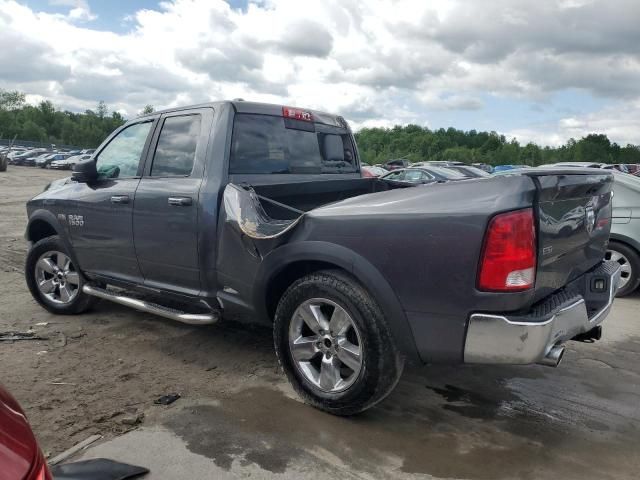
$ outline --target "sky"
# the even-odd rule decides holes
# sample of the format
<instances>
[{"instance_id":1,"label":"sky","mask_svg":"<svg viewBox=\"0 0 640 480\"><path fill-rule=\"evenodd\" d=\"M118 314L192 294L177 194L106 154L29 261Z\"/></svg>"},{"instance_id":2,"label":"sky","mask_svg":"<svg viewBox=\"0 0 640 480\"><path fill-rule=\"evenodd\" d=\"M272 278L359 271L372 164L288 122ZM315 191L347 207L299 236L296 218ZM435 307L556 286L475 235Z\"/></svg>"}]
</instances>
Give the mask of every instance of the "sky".
<instances>
[{"instance_id":1,"label":"sky","mask_svg":"<svg viewBox=\"0 0 640 480\"><path fill-rule=\"evenodd\" d=\"M77 111L95 107L99 101L131 118L148 103L157 109L216 100L239 98L318 109L343 115L356 128L416 124L434 129L451 127L495 131L524 143L532 141L542 145L558 145L590 133L604 133L620 144L640 144L640 0L247 0L24 0L0 0L0 88L26 92L29 103L50 100L59 108Z\"/></svg>"}]
</instances>

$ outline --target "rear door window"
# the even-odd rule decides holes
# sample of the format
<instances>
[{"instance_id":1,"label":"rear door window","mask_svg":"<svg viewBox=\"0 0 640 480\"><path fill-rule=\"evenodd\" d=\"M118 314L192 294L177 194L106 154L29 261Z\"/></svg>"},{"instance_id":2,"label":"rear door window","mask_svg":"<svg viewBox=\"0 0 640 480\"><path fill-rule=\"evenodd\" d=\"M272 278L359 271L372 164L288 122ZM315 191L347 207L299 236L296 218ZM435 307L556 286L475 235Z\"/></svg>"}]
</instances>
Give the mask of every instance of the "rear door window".
<instances>
[{"instance_id":1,"label":"rear door window","mask_svg":"<svg viewBox=\"0 0 640 480\"><path fill-rule=\"evenodd\" d=\"M245 114L237 114L235 118L230 163L230 174L307 174L330 173L351 173L357 171L355 151L349 132L344 129L302 121L267 115Z\"/></svg>"},{"instance_id":2,"label":"rear door window","mask_svg":"<svg viewBox=\"0 0 640 480\"><path fill-rule=\"evenodd\" d=\"M165 119L162 126L154 156L151 171L151 176L189 176L193 168L201 125L201 116L195 113L194 115L172 116Z\"/></svg>"}]
</instances>

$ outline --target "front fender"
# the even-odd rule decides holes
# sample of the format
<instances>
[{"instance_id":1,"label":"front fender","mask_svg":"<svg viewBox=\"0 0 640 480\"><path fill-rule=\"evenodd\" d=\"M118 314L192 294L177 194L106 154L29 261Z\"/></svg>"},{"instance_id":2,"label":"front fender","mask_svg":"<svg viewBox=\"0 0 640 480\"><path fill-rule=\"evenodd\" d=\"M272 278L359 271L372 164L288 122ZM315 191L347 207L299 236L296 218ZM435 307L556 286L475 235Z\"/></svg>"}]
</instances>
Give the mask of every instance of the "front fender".
<instances>
[{"instance_id":1,"label":"front fender","mask_svg":"<svg viewBox=\"0 0 640 480\"><path fill-rule=\"evenodd\" d=\"M253 302L259 313L267 317L267 301L266 294L269 283L288 266L295 263L308 262L321 262L333 265L346 271L353 275L368 291L381 308L398 347L403 354L411 361L415 361L419 359L413 335L405 313L395 292L382 274L367 260L352 250L342 246L331 243L319 241L303 241L284 245L272 251L265 256L257 271L254 283L254 295Z\"/></svg>"}]
</instances>

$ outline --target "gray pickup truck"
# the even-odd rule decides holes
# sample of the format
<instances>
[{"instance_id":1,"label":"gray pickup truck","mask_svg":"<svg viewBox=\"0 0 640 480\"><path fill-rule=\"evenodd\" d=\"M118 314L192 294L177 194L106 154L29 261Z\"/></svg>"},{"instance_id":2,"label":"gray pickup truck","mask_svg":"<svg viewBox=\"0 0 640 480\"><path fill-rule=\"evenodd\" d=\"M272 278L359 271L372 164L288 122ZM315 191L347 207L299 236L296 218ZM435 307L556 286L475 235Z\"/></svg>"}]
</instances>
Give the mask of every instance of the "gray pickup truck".
<instances>
[{"instance_id":1,"label":"gray pickup truck","mask_svg":"<svg viewBox=\"0 0 640 480\"><path fill-rule=\"evenodd\" d=\"M363 411L385 397L397 383L405 363L559 364L566 340L597 340L616 293L621 270L617 262L603 261L610 233L612 175L605 171L573 169L538 170L527 174L408 187L361 176L354 138L344 118L315 111L239 101L172 109L136 118L109 135L92 158L76 165L71 178L53 183L28 203L26 278L33 297L49 312L76 315L101 298L190 324L211 324L223 317L272 325L276 353L289 380L306 402L334 414L347 415Z\"/></svg>"}]
</instances>

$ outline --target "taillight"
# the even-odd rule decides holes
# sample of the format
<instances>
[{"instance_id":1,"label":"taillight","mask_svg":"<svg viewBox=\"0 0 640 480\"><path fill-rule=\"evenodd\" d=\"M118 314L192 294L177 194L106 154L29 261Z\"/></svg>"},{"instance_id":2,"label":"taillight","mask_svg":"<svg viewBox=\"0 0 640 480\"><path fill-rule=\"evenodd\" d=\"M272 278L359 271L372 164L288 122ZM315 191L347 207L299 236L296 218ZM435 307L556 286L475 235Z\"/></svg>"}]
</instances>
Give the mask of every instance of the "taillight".
<instances>
[{"instance_id":1,"label":"taillight","mask_svg":"<svg viewBox=\"0 0 640 480\"><path fill-rule=\"evenodd\" d=\"M497 215L490 222L486 233L480 265L478 280L478 289L488 291L521 291L529 289L534 285L536 269L536 237L533 210L530 208Z\"/></svg>"},{"instance_id":2,"label":"taillight","mask_svg":"<svg viewBox=\"0 0 640 480\"><path fill-rule=\"evenodd\" d=\"M282 113L285 118L290 118L292 119L313 122L313 115L309 112L301 109L289 107L282 107Z\"/></svg>"}]
</instances>

